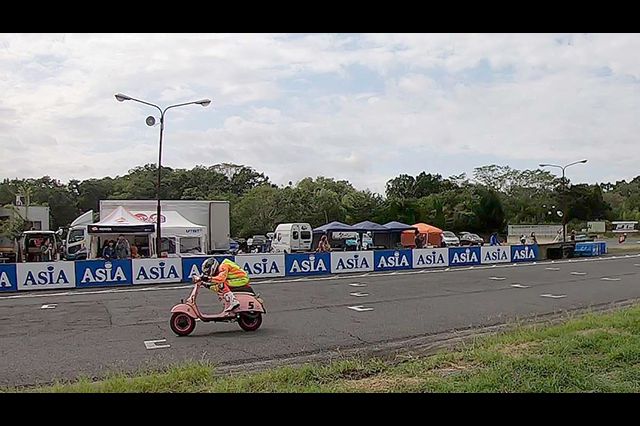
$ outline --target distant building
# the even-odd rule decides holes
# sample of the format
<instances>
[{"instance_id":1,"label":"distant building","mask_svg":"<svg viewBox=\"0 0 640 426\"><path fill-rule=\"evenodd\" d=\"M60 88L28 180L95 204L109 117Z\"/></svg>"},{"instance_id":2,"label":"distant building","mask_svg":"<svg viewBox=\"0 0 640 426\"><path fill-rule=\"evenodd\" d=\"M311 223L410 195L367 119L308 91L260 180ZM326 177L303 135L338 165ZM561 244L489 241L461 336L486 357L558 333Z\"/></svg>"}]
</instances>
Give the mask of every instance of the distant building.
<instances>
[{"instance_id":1,"label":"distant building","mask_svg":"<svg viewBox=\"0 0 640 426\"><path fill-rule=\"evenodd\" d=\"M5 207L0 207L0 221L8 219L14 216L16 210L21 216L29 222L29 229L46 231L50 230L50 208L46 206L36 206L32 205L28 207L28 217L25 218L27 208L23 205L17 205L19 206Z\"/></svg>"}]
</instances>

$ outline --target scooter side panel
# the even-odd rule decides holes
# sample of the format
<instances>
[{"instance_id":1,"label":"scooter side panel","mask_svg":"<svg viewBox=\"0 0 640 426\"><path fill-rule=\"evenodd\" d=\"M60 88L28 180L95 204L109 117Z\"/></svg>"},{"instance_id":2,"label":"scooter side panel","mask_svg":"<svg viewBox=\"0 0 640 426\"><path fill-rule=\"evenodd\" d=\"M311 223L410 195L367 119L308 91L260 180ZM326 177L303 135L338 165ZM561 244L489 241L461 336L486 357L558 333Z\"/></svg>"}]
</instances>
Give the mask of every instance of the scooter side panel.
<instances>
[{"instance_id":1,"label":"scooter side panel","mask_svg":"<svg viewBox=\"0 0 640 426\"><path fill-rule=\"evenodd\" d=\"M238 292L239 293L234 293L236 298L240 303L240 307L234 310L235 312L248 311L259 312L264 313L265 311L260 302L252 295Z\"/></svg>"}]
</instances>

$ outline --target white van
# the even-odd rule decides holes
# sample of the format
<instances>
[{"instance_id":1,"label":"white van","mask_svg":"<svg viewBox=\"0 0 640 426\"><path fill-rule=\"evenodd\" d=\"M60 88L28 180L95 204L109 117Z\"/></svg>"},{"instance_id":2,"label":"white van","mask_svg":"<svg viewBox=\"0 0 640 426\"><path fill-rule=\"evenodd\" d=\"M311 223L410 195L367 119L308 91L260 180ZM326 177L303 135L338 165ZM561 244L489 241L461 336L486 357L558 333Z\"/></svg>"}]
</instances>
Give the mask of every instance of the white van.
<instances>
[{"instance_id":1,"label":"white van","mask_svg":"<svg viewBox=\"0 0 640 426\"><path fill-rule=\"evenodd\" d=\"M271 242L272 251L276 253L288 253L310 251L312 243L312 229L309 223L288 223L284 224L279 224L275 229L272 244Z\"/></svg>"}]
</instances>

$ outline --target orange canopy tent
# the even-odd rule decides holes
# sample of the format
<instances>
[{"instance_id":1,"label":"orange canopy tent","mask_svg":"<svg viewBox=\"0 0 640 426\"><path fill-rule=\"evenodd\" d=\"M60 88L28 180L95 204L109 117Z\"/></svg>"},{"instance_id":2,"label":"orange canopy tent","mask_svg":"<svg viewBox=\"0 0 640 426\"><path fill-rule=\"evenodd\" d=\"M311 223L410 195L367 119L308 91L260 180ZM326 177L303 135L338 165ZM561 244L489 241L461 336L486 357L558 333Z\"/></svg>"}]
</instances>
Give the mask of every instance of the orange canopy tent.
<instances>
[{"instance_id":1,"label":"orange canopy tent","mask_svg":"<svg viewBox=\"0 0 640 426\"><path fill-rule=\"evenodd\" d=\"M420 234L426 234L427 237L426 244L434 246L440 246L443 231L436 227L428 224L422 223L418 223L411 226L417 228ZM403 231L402 234L401 239L403 246L415 246L415 231L411 230Z\"/></svg>"}]
</instances>

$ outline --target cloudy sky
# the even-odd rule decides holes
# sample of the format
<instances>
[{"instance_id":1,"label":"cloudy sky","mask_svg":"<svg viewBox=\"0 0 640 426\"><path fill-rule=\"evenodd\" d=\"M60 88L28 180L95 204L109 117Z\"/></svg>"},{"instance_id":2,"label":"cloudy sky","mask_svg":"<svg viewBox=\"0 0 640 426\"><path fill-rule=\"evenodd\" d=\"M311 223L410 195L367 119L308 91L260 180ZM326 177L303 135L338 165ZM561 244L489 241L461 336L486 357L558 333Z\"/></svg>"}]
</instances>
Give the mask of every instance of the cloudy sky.
<instances>
[{"instance_id":1,"label":"cloudy sky","mask_svg":"<svg viewBox=\"0 0 640 426\"><path fill-rule=\"evenodd\" d=\"M1 34L0 47L0 178L51 176L65 180L121 175L137 165L157 162L159 127L147 127L144 119L155 112L151 107L132 102L117 103L113 95L119 92L163 106L205 98L214 99L210 107L187 106L167 112L163 165L182 168L226 162L250 165L280 184L320 175L350 180L358 188L383 192L385 181L401 173L416 174L423 170L447 176L472 171L474 167L493 163L521 169L536 168L539 162L567 163L587 157L589 163L572 167L568 176L575 182L595 182L628 179L640 174L640 54L640 35L629 34L95 34Z\"/></svg>"}]
</instances>

